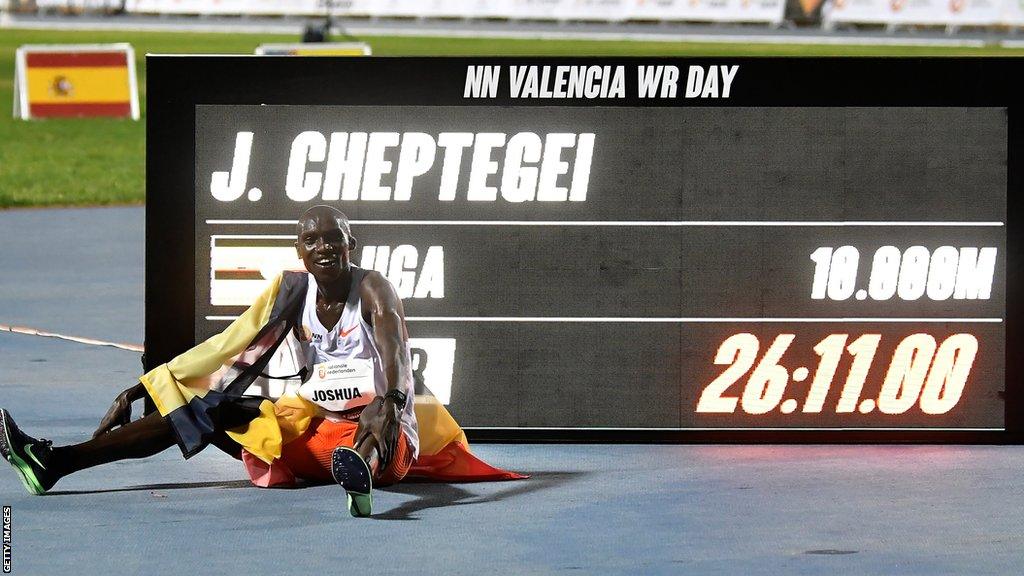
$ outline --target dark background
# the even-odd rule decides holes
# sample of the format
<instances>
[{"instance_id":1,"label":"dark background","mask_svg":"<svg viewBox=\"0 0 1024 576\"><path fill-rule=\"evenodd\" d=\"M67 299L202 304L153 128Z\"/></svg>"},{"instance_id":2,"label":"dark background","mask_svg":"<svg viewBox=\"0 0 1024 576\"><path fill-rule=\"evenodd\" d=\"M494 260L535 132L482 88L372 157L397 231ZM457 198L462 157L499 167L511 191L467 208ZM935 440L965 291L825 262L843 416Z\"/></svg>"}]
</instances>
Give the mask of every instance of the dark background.
<instances>
[{"instance_id":1,"label":"dark background","mask_svg":"<svg viewBox=\"0 0 1024 576\"><path fill-rule=\"evenodd\" d=\"M209 182L209 171L229 168L235 131L249 129L257 133L250 182L265 190L261 202L242 200L218 206L197 188L193 241L208 236L204 218L294 218L303 208L283 195L284 170L292 137L303 129L348 131L597 132L590 189L586 203L478 203L437 201L436 174L418 178L410 203L338 203L354 219L681 220L1006 220L1007 155L1013 155L1013 109L967 107L1008 105L1000 90L967 94L956 82L940 92L923 91L941 70L948 77L985 68L959 60L923 62L923 84L905 82L882 94L841 86L867 70L861 60L743 61L732 99L712 104L859 104L857 108L696 108L710 103L679 100L680 107L622 107L534 106L545 101L515 101L524 108L480 107L460 100L466 60L439 59L420 62L436 71L433 92L394 90L380 104L408 104L413 92L426 104L455 103L471 105L430 109L419 107L194 107L204 103L324 103L327 93L297 90L326 69L324 62L295 64L293 92L265 85L258 96L182 90L150 119L150 129L185 136L165 124L175 110L183 121L187 102L193 106L196 151L192 183ZM667 324L445 323L411 322L414 336L458 338L451 412L465 425L488 437L599 439L609 434L508 430L514 427L611 427L615 428L867 426L1000 427L1003 423L1003 325L893 325ZM1003 316L1006 234L1014 234L1011 228L496 227L356 226L353 233L365 244L445 246L446 295L444 300L406 300L408 316L963 316ZM884 334L864 396L880 384L879 366L901 337L922 330L941 337L960 331L975 333L982 344L963 401L940 421L911 411L901 416L845 414L842 420L777 412L757 417L693 415L692 408L701 389L725 368L711 363L718 344L740 330L761 335L762 353L778 332L798 334L783 364L813 367L811 347L829 332ZM861 250L863 282L872 251L882 245L999 246L1001 252L990 301L812 301L809 296L814 247L852 244ZM195 334L218 330L200 317L238 311L208 309L208 242L198 243L191 258ZM821 83L804 82L799 94L791 84L761 83L771 68L831 70ZM383 70L405 71L407 60L378 60L373 68L336 61L337 71L374 70L362 85L374 94ZM738 439L734 434L620 433L623 439ZM174 162L151 160L170 143L153 143L151 135L150 194L169 185L152 179ZM894 440L997 438L988 435L889 434L868 437ZM909 61L878 60L872 74L896 80ZM340 89L332 104L366 104L367 93ZM774 438L845 440L867 436L806 433ZM172 74L180 63L157 57L152 69ZM807 383L790 383L786 396L801 399ZM217 59L201 59L202 70L222 68ZM842 364L832 387L837 395L847 364ZM253 233L221 226L216 233ZM148 293L147 330L154 310ZM923 108L935 102L960 108ZM252 60L239 58L241 74ZM150 201L149 219L161 203Z\"/></svg>"}]
</instances>

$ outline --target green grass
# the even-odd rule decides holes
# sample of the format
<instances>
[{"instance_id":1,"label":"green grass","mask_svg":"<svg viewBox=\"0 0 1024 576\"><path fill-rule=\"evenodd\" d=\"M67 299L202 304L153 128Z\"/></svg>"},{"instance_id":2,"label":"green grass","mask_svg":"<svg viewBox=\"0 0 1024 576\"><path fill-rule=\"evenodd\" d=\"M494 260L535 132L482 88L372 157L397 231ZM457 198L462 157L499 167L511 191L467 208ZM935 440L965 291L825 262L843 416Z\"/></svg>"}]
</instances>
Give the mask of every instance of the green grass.
<instances>
[{"instance_id":1,"label":"green grass","mask_svg":"<svg viewBox=\"0 0 1024 576\"><path fill-rule=\"evenodd\" d=\"M145 122L102 119L16 121L6 114L0 114L0 208L35 206L124 204L144 202ZM976 48L804 45L776 45L610 41L549 41L496 39L372 37L363 39L371 44L375 55L606 55L752 56L995 56L1020 55L1024 52L994 47ZM4 30L0 32L0 106L12 104L15 48L23 44L129 42L135 47L141 98L145 111L145 53L252 53L258 44L266 42L296 42L298 35L112 32L86 31L74 32Z\"/></svg>"}]
</instances>

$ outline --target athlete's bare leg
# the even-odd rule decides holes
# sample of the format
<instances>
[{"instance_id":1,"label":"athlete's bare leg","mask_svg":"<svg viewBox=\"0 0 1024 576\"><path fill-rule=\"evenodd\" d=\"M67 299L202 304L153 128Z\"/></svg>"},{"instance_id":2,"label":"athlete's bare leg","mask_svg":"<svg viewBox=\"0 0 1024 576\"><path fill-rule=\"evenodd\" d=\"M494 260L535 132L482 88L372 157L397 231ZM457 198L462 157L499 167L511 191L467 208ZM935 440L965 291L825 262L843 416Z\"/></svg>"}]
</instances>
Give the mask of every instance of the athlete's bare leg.
<instances>
[{"instance_id":1,"label":"athlete's bare leg","mask_svg":"<svg viewBox=\"0 0 1024 576\"><path fill-rule=\"evenodd\" d=\"M120 460L143 458L155 455L177 444L171 425L157 411L82 443L53 449L55 462L62 476L87 468Z\"/></svg>"},{"instance_id":2,"label":"athlete's bare leg","mask_svg":"<svg viewBox=\"0 0 1024 576\"><path fill-rule=\"evenodd\" d=\"M0 409L0 452L15 468L29 491L38 494L44 493L62 477L83 469L123 459L143 458L154 455L176 444L175 436L169 423L156 412L75 445L53 448L49 440L38 440L21 432L7 411Z\"/></svg>"}]
</instances>

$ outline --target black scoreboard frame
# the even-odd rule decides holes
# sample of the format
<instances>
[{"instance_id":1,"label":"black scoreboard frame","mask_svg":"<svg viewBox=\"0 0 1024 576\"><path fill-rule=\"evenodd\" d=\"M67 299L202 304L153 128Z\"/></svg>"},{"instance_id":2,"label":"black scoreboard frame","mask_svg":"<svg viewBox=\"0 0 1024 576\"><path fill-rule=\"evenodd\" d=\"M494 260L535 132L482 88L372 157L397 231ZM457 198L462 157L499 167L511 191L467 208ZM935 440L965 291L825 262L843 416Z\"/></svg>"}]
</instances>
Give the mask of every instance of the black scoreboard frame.
<instances>
[{"instance_id":1,"label":"black scoreboard frame","mask_svg":"<svg viewBox=\"0 0 1024 576\"><path fill-rule=\"evenodd\" d=\"M560 57L442 58L310 58L231 56L147 56L147 117L145 349L144 362L147 371L195 344L195 193L195 107L202 104L239 105L279 104L296 105L594 106L837 107L851 106L998 107L1008 110L1007 174L1005 356L1005 431L948 430L729 430L465 428L470 440L546 442L768 443L964 443L1019 444L1024 442L1022 364L1013 352L1021 349L1024 307L1014 291L1021 283L1021 200L1024 183L1024 60L1009 58L603 58ZM756 90L737 90L726 100L639 99L634 93L612 101L577 99L511 99L506 92L485 100L462 98L467 65L521 65L603 65L672 64L679 66L741 64L744 84L760 87Z\"/></svg>"}]
</instances>

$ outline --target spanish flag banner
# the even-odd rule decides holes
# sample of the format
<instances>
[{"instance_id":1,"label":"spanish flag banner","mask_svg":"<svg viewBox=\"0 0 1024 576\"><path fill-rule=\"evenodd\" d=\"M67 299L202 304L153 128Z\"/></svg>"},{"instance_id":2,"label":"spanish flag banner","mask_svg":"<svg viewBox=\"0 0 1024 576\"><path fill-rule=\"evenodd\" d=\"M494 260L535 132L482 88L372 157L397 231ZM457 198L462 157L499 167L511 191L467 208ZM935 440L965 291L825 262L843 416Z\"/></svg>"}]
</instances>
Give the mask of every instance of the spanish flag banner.
<instances>
[{"instance_id":1,"label":"spanish flag banner","mask_svg":"<svg viewBox=\"0 0 1024 576\"><path fill-rule=\"evenodd\" d=\"M17 50L16 59L14 116L23 119L55 117L129 117L137 121L139 114L134 54L129 44L109 44L104 45L24 45Z\"/></svg>"}]
</instances>

